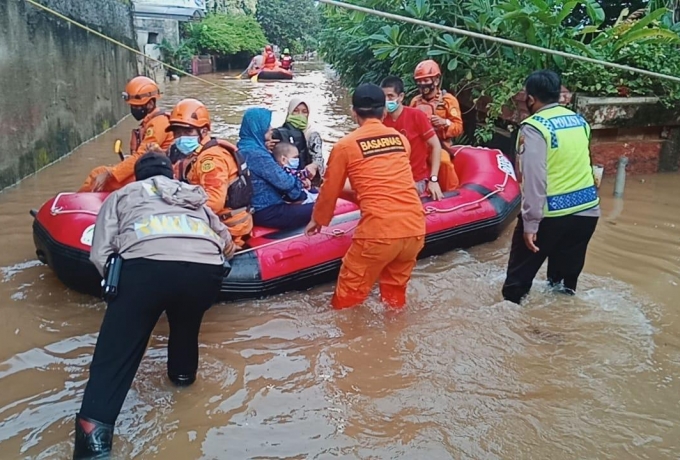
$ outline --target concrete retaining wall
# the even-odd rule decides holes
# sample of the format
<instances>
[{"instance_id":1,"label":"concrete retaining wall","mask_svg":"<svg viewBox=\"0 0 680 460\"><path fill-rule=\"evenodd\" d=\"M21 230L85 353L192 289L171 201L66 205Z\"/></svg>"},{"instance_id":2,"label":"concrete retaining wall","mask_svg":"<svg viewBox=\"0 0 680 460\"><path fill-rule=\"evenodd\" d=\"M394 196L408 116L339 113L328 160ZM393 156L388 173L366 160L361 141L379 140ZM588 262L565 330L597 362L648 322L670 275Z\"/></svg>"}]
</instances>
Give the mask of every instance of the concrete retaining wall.
<instances>
[{"instance_id":1,"label":"concrete retaining wall","mask_svg":"<svg viewBox=\"0 0 680 460\"><path fill-rule=\"evenodd\" d=\"M136 59L132 53L72 25L21 0L0 0L0 190L10 185L61 157L82 143L117 123L129 110L120 95L128 79L136 74ZM121 0L41 0L42 4L136 49L132 15L129 3Z\"/></svg>"}]
</instances>

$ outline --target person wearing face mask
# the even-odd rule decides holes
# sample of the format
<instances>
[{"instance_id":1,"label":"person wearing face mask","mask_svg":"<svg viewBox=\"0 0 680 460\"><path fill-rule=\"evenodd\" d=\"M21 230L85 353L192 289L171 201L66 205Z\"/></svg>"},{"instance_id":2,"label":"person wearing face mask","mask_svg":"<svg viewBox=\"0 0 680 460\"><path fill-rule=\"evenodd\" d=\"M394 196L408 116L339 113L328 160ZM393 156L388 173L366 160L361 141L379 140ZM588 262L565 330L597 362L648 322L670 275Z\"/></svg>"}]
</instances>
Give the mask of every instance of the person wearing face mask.
<instances>
[{"instance_id":1,"label":"person wearing face mask","mask_svg":"<svg viewBox=\"0 0 680 460\"><path fill-rule=\"evenodd\" d=\"M285 123L281 127L274 130L273 135L273 140L288 142L296 146L299 152L299 155L301 168L305 168L313 163L317 166L318 174L311 178L315 185L319 185L324 171L325 165L323 154L323 142L320 134L315 126L309 122L309 107L306 101L301 98L295 97L289 102L287 117Z\"/></svg>"},{"instance_id":2,"label":"person wearing face mask","mask_svg":"<svg viewBox=\"0 0 680 460\"><path fill-rule=\"evenodd\" d=\"M153 148L159 148L165 152L173 144L173 134L165 131L169 124L168 115L157 107L157 101L161 96L160 90L157 84L149 78L144 76L138 76L129 81L123 93L123 98L130 106L131 114L140 123L139 127L132 131L130 143L130 155L116 166L101 166L93 169L78 192L113 192L134 181L134 167L137 160L145 153Z\"/></svg>"},{"instance_id":3,"label":"person wearing face mask","mask_svg":"<svg viewBox=\"0 0 680 460\"><path fill-rule=\"evenodd\" d=\"M313 204L292 205L291 203L304 201L307 197L303 184L297 177L289 174L281 168L267 146L272 139L273 131L271 127L272 114L270 110L264 108L256 107L246 110L240 127L238 147L248 162L253 181L253 218L255 225L282 230L290 230L304 227L311 219ZM305 169L314 174L316 173L316 165L308 165Z\"/></svg>"},{"instance_id":4,"label":"person wearing face mask","mask_svg":"<svg viewBox=\"0 0 680 460\"><path fill-rule=\"evenodd\" d=\"M334 216L335 206L347 182L354 189L361 216L358 226L354 232L352 244L344 258L331 304L336 309L350 308L361 304L367 297L376 281L379 281L381 298L391 308L402 308L406 301L406 289L419 254L424 245L426 226L424 209L415 187L410 161L410 147L408 139L397 131L384 125L386 99L383 90L375 84L365 84L357 87L352 97L353 115L360 127L338 141L331 151L325 176L314 209L313 218L306 228L306 235L313 235L330 224Z\"/></svg>"},{"instance_id":5,"label":"person wearing face mask","mask_svg":"<svg viewBox=\"0 0 680 460\"><path fill-rule=\"evenodd\" d=\"M451 140L463 133L463 123L459 103L456 97L440 88L442 74L438 64L432 60L427 60L418 64L414 72L414 78L420 94L413 98L410 105L423 111L429 116L431 122L435 129L444 149L453 155Z\"/></svg>"},{"instance_id":6,"label":"person wearing face mask","mask_svg":"<svg viewBox=\"0 0 680 460\"><path fill-rule=\"evenodd\" d=\"M293 202L297 204L306 204L315 202L318 195L318 189L314 188L311 183L311 178L313 176L308 169L300 169L299 152L295 146L286 142L281 142L276 145L272 152L273 157L286 173L300 180L307 195L305 200Z\"/></svg>"},{"instance_id":7,"label":"person wearing face mask","mask_svg":"<svg viewBox=\"0 0 680 460\"><path fill-rule=\"evenodd\" d=\"M176 177L183 182L203 187L208 196L207 206L215 212L228 229L238 249L242 249L253 228L252 207L253 188L249 169L243 158L233 145L210 135L211 124L208 110L203 103L195 99L184 99L175 106L170 116L170 122L167 129L174 134L175 142L171 148L171 159L174 163Z\"/></svg>"},{"instance_id":8,"label":"person wearing face mask","mask_svg":"<svg viewBox=\"0 0 680 460\"><path fill-rule=\"evenodd\" d=\"M547 278L550 285L567 294L574 294L579 276L584 266L588 244L595 230L600 213L599 200L590 158L590 126L582 116L560 105L561 79L554 71L542 70L531 74L525 82L526 104L531 116L521 123L517 143L517 162L522 194L522 209L513 236L506 278L502 290L503 298L517 304L529 293L533 280L543 263L548 260Z\"/></svg>"},{"instance_id":9,"label":"person wearing face mask","mask_svg":"<svg viewBox=\"0 0 680 460\"><path fill-rule=\"evenodd\" d=\"M411 146L410 162L413 176L419 195L423 195L427 191L434 200L441 200L443 196L439 180L441 145L434 130L427 117L422 111L412 108L403 106L404 94L404 83L399 77L389 76L382 81L381 86L386 98L386 106L387 114L383 121L384 125L395 129L407 137Z\"/></svg>"}]
</instances>

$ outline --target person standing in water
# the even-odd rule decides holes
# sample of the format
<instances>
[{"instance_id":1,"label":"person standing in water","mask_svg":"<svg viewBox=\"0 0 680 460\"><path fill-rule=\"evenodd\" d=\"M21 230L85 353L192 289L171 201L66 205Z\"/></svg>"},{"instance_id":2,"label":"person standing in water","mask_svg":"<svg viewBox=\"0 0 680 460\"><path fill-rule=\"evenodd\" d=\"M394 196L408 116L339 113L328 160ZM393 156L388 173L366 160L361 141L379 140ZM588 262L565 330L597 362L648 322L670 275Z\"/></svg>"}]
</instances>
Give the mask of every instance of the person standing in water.
<instances>
[{"instance_id":1,"label":"person standing in water","mask_svg":"<svg viewBox=\"0 0 680 460\"><path fill-rule=\"evenodd\" d=\"M103 204L96 221L90 259L101 275L106 278L105 267L112 257L121 257L122 261L117 295L110 299L100 329L80 410L76 417L74 459L107 458L112 448L114 426L144 354L155 325L163 312L167 315L169 326L167 374L170 381L180 387L191 385L195 381L199 358L198 337L203 315L217 299L225 271L223 259L232 257L235 248L228 230L206 204L208 198L201 186L190 186L173 179L173 170L170 159L162 154L149 153L140 158L134 168L137 181L110 195Z\"/></svg>"},{"instance_id":2,"label":"person standing in water","mask_svg":"<svg viewBox=\"0 0 680 460\"><path fill-rule=\"evenodd\" d=\"M560 105L561 79L554 71L542 70L531 74L525 82L526 104L531 116L522 122L517 143L517 161L522 191L522 211L513 235L506 279L502 289L503 298L517 304L529 293L534 278L546 259L548 263L547 277L550 285L570 294L575 293L579 276L584 266L588 244L594 232L600 215L599 200L590 159L590 127L583 117Z\"/></svg>"},{"instance_id":3,"label":"person standing in water","mask_svg":"<svg viewBox=\"0 0 680 460\"><path fill-rule=\"evenodd\" d=\"M356 88L352 98L353 115L360 128L338 141L331 152L325 177L313 211L312 220L306 228L306 235L318 233L322 227L329 225L334 215L335 205L348 179L356 194L361 217L350 248L343 259L339 277L331 304L336 309L350 308L358 305L366 299L375 282L379 281L381 298L389 307L400 308L405 305L407 285L419 253L423 247L426 230L425 213L416 189L409 159L410 149L408 140L400 133L383 125L386 100L383 90L375 84L365 84Z\"/></svg>"},{"instance_id":4,"label":"person standing in water","mask_svg":"<svg viewBox=\"0 0 680 460\"><path fill-rule=\"evenodd\" d=\"M123 93L123 98L130 106L131 114L140 123L139 127L132 131L129 156L116 166L101 166L93 169L78 192L112 192L134 181L134 167L137 160L151 148L158 147L166 152L174 141L172 133L165 132L169 122L168 114L160 110L157 106L157 102L161 95L158 85L148 77L138 76L129 81Z\"/></svg>"}]
</instances>

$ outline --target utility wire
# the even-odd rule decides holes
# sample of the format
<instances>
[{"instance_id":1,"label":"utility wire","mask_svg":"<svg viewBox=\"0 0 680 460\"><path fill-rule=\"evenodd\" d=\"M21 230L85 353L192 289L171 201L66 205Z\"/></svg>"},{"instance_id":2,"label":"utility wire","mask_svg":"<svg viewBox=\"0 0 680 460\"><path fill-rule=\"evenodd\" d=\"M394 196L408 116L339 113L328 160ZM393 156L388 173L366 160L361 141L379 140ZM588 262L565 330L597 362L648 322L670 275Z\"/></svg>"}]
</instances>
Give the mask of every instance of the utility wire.
<instances>
[{"instance_id":1,"label":"utility wire","mask_svg":"<svg viewBox=\"0 0 680 460\"><path fill-rule=\"evenodd\" d=\"M680 83L680 78L675 76L650 71L629 66L605 61L575 54L554 50L533 45L470 31L399 15L380 11L335 0L314 0L321 3L364 13L392 20L398 22L403 22L448 32L453 34L465 36L498 43L509 46L521 48L562 57L596 64L617 69L663 79L669 80Z\"/></svg>"},{"instance_id":2,"label":"utility wire","mask_svg":"<svg viewBox=\"0 0 680 460\"><path fill-rule=\"evenodd\" d=\"M178 73L192 78L210 86L224 90L228 89L226 87L199 77L176 67L170 65L156 58L147 55L136 49L97 31L66 16L34 0L24 0L28 3L61 19L101 38L152 61L159 63L165 67Z\"/></svg>"}]
</instances>

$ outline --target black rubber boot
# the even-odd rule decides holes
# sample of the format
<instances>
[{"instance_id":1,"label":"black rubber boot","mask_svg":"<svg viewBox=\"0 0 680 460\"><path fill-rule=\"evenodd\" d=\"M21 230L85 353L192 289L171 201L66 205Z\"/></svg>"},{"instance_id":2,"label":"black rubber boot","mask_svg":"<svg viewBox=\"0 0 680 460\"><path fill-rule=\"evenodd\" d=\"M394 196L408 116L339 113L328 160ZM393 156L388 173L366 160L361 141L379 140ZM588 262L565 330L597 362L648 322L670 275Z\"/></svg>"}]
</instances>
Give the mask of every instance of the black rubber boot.
<instances>
[{"instance_id":1,"label":"black rubber boot","mask_svg":"<svg viewBox=\"0 0 680 460\"><path fill-rule=\"evenodd\" d=\"M93 460L108 459L111 452L114 426L103 423L77 414L76 419L75 443L74 448L73 460Z\"/></svg>"},{"instance_id":2,"label":"black rubber boot","mask_svg":"<svg viewBox=\"0 0 680 460\"><path fill-rule=\"evenodd\" d=\"M188 374L178 375L168 374L170 381L175 385L179 387L187 387L191 385L195 382L196 378L196 373L192 374Z\"/></svg>"}]
</instances>

